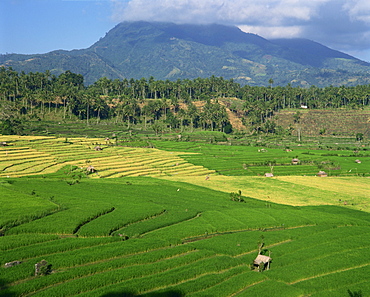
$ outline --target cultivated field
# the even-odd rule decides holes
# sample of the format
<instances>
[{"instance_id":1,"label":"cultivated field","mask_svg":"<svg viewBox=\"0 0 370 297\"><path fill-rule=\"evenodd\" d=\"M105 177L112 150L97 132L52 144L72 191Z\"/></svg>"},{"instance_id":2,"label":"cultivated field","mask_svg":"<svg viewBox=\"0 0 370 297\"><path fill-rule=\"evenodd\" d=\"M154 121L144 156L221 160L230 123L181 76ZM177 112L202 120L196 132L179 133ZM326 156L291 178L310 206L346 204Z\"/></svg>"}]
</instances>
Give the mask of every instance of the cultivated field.
<instances>
[{"instance_id":1,"label":"cultivated field","mask_svg":"<svg viewBox=\"0 0 370 297\"><path fill-rule=\"evenodd\" d=\"M369 213L370 193L369 167L367 151L361 152L362 156L352 156L350 151L300 151L287 152L281 149L258 152L262 148L205 145L190 143L163 142L154 144L158 149L115 147L100 139L2 136L0 140L10 144L0 148L0 203L0 265L0 296L270 296L370 296L370 217ZM249 268L258 253L259 249L272 258L270 269L260 272ZM321 167L323 159L341 167L339 176L321 178L314 176ZM46 274L35 276L35 264L45 259L50 266ZM297 156L303 160L311 160L305 165L290 165L291 158ZM241 190L243 202L232 201L229 194ZM361 158L362 164L356 164L357 172L349 171L354 159ZM20 261L18 265L5 269L5 262ZM272 170L276 176L267 179L261 174ZM277 173L280 166L289 168L287 174ZM91 165L97 172L86 175L86 168ZM98 145L102 150L93 150Z\"/></svg>"},{"instance_id":2,"label":"cultivated field","mask_svg":"<svg viewBox=\"0 0 370 297\"><path fill-rule=\"evenodd\" d=\"M204 175L213 173L213 170L209 170L201 166L196 166L179 157L179 153L159 151L155 149L119 147L115 146L103 139L91 138L64 138L29 136L2 136L1 140L6 142L8 145L0 148L0 177L18 177L54 173L62 168L68 166L77 166L84 169L92 165L97 172L89 176L94 178L111 177L134 176L158 176L184 174L185 175Z\"/></svg>"},{"instance_id":3,"label":"cultivated field","mask_svg":"<svg viewBox=\"0 0 370 297\"><path fill-rule=\"evenodd\" d=\"M225 176L215 175L206 180L202 177L163 177L168 180L186 182L216 190L228 193L241 190L243 195L254 198L259 200L296 206L323 205L333 205L370 212L370 181L368 178L356 177L335 177L327 178L295 176L283 176L270 178L258 177L232 176Z\"/></svg>"}]
</instances>

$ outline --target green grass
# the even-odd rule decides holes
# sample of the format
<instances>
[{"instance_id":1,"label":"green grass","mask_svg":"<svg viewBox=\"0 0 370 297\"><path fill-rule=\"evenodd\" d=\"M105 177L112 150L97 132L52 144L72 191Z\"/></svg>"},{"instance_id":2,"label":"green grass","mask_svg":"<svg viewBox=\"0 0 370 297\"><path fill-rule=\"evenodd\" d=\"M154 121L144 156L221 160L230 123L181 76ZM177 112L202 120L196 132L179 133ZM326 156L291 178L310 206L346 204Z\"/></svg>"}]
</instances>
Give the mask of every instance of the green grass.
<instances>
[{"instance_id":1,"label":"green grass","mask_svg":"<svg viewBox=\"0 0 370 297\"><path fill-rule=\"evenodd\" d=\"M314 206L298 207L266 202L244 196L245 203L231 202L227 193L185 183L147 178L93 179L82 178L79 183L70 186L63 177L56 174L52 177L5 179L0 183L2 208L4 213L13 208L20 216L27 210L27 218L15 225L3 225L5 236L0 237L1 263L17 260L23 263L11 268L0 268L2 282L6 288L0 294L20 296L103 296L109 294L129 294L148 296L161 296L169 293L184 296L229 296L235 294L242 296L271 296L278 291L280 296L322 295L339 293L347 290L368 292L369 280L363 275L368 273L370 219L369 214L340 206ZM272 253L271 270L260 273L249 270L249 265L257 255L258 245L262 240L264 244L263 249ZM34 264L43 259L52 265L53 274L41 277L33 277ZM58 206L60 211L48 213L50 202ZM33 201L46 202L34 208L29 208ZM129 240L122 240L118 233L128 234ZM16 209L9 202L16 199L17 205Z\"/></svg>"},{"instance_id":2,"label":"green grass","mask_svg":"<svg viewBox=\"0 0 370 297\"><path fill-rule=\"evenodd\" d=\"M112 296L119 294L129 296L277 296L346 296L348 290L370 295L370 283L368 279L370 250L369 179L361 176L369 174L369 153L365 149L356 154L350 150L310 150L306 147L296 148L291 153L282 148L210 145L205 143L154 141L156 149L143 148L109 147L100 139L77 138L65 140L61 138L9 136L11 146L0 148L0 167L3 171L0 180L0 243L0 296ZM258 253L258 244L264 243L262 251L273 258L271 270L260 273L248 268ZM52 265L52 275L34 277L34 264L44 259ZM341 168L328 170L330 176L340 173L341 177L318 178L313 176L325 166ZM86 175L79 167L85 167L89 164L96 166L99 174ZM230 192L242 191L244 202L230 201ZM4 263L18 260L22 264L6 269ZM292 157L299 157L302 165L290 165ZM260 176L272 169L275 175L274 179ZM161 178L127 176L141 174L153 175ZM104 151L94 151L93 147L99 143ZM352 167L356 158L362 159L362 163ZM11 171L14 176L22 175L26 177L6 177Z\"/></svg>"},{"instance_id":3,"label":"green grass","mask_svg":"<svg viewBox=\"0 0 370 297\"><path fill-rule=\"evenodd\" d=\"M314 175L320 170L326 171L330 176L345 175L370 175L370 151L363 151L355 152L352 150L311 150L304 147L295 149L291 151L281 148L256 147L217 145L187 142L175 142L153 141L156 148L164 150L185 152L194 154L185 154L180 156L189 162L214 170L220 174L231 176L241 176L239 175L251 176L262 175L267 172L271 172L271 166L273 166L273 172L277 175ZM297 158L301 161L299 165L292 165L292 158ZM361 164L355 163L355 159L361 159Z\"/></svg>"}]
</instances>

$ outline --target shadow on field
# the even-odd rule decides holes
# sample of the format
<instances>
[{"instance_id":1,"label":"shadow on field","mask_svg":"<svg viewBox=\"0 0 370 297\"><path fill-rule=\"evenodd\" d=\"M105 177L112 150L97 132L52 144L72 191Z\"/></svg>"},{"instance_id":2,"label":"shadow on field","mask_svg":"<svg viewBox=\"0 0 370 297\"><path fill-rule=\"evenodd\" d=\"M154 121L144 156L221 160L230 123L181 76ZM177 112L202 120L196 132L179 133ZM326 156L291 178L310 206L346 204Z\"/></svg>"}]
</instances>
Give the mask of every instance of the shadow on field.
<instances>
[{"instance_id":1,"label":"shadow on field","mask_svg":"<svg viewBox=\"0 0 370 297\"><path fill-rule=\"evenodd\" d=\"M0 296L3 297L12 297L16 295L8 290L8 286L6 282L4 280L0 279Z\"/></svg>"},{"instance_id":2,"label":"shadow on field","mask_svg":"<svg viewBox=\"0 0 370 297\"><path fill-rule=\"evenodd\" d=\"M166 291L168 292L154 293L156 292L144 294L142 295L138 295L134 293L130 292L114 292L105 294L100 297L181 297L185 296L182 292L176 291Z\"/></svg>"},{"instance_id":3,"label":"shadow on field","mask_svg":"<svg viewBox=\"0 0 370 297\"><path fill-rule=\"evenodd\" d=\"M349 295L349 297L361 297L363 296L361 291L353 291L353 292L348 289L347 291Z\"/></svg>"}]
</instances>

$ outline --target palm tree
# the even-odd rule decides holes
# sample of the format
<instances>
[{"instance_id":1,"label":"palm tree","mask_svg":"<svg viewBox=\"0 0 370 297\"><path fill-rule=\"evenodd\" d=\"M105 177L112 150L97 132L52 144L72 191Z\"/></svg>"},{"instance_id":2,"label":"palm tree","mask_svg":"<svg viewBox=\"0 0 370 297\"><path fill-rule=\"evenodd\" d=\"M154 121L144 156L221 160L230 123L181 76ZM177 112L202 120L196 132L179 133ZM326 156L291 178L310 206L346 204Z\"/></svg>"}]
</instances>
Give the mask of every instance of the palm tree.
<instances>
[{"instance_id":1,"label":"palm tree","mask_svg":"<svg viewBox=\"0 0 370 297\"><path fill-rule=\"evenodd\" d=\"M198 116L198 111L195 105L191 102L187 104L187 115L190 120L191 124L191 132L195 131L194 130L195 123L196 119L199 115Z\"/></svg>"},{"instance_id":2,"label":"palm tree","mask_svg":"<svg viewBox=\"0 0 370 297\"><path fill-rule=\"evenodd\" d=\"M187 115L186 111L185 110L180 108L177 113L177 115L180 119L181 132L183 132L184 128L184 122L185 118Z\"/></svg>"},{"instance_id":3,"label":"palm tree","mask_svg":"<svg viewBox=\"0 0 370 297\"><path fill-rule=\"evenodd\" d=\"M167 116L167 110L169 106L166 98L162 98L161 101L161 107L164 113L164 120L166 120Z\"/></svg>"},{"instance_id":4,"label":"palm tree","mask_svg":"<svg viewBox=\"0 0 370 297\"><path fill-rule=\"evenodd\" d=\"M272 88L272 84L273 86L274 81L271 77L268 82L269 82L270 88L271 90Z\"/></svg>"},{"instance_id":5,"label":"palm tree","mask_svg":"<svg viewBox=\"0 0 370 297\"><path fill-rule=\"evenodd\" d=\"M136 99L134 98L127 98L129 99L125 100L123 108L123 114L125 118L126 116L127 122L127 129L130 129L130 124L135 122L136 117L139 107Z\"/></svg>"}]
</instances>

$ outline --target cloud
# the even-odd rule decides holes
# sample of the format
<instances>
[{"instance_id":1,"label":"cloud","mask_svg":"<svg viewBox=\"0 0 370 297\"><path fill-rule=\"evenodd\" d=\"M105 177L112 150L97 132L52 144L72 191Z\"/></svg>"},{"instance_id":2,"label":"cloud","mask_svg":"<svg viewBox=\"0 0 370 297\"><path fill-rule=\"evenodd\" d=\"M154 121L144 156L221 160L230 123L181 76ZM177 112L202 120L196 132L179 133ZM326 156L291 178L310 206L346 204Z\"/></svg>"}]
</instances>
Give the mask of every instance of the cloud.
<instances>
[{"instance_id":1,"label":"cloud","mask_svg":"<svg viewBox=\"0 0 370 297\"><path fill-rule=\"evenodd\" d=\"M370 41L370 2L364 1L349 1L331 1L322 6L322 8L316 16L311 19L313 21L306 23L301 33L304 37L312 39L339 50L347 52L360 52L369 49Z\"/></svg>"},{"instance_id":2,"label":"cloud","mask_svg":"<svg viewBox=\"0 0 370 297\"><path fill-rule=\"evenodd\" d=\"M266 22L277 25L287 20L300 20L307 21L316 11L321 4L331 0L261 0L257 1L253 0L158 0L139 0L121 1L115 0L116 8L115 19L119 21L147 20L158 21L168 21L178 23L227 23L231 24L242 23L255 23Z\"/></svg>"},{"instance_id":3,"label":"cloud","mask_svg":"<svg viewBox=\"0 0 370 297\"><path fill-rule=\"evenodd\" d=\"M280 38L299 37L311 39L340 50L344 50L348 52L363 52L370 47L370 0L364 0L245 0L112 0L114 4L114 20L118 22L142 20L181 23L193 23L197 24L208 23L218 23L238 26L244 31L258 34L266 38Z\"/></svg>"},{"instance_id":4,"label":"cloud","mask_svg":"<svg viewBox=\"0 0 370 297\"><path fill-rule=\"evenodd\" d=\"M347 11L352 20L356 20L366 22L364 23L370 24L370 2L367 0L350 0L352 1L348 1L343 5L343 9Z\"/></svg>"},{"instance_id":5,"label":"cloud","mask_svg":"<svg viewBox=\"0 0 370 297\"><path fill-rule=\"evenodd\" d=\"M244 32L257 34L266 38L272 39L277 38L290 38L301 37L303 28L300 26L270 26L272 27L266 26L256 26L242 25L237 26Z\"/></svg>"}]
</instances>

